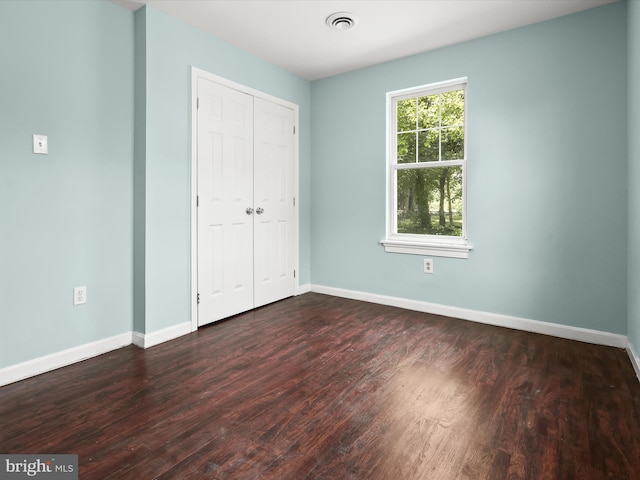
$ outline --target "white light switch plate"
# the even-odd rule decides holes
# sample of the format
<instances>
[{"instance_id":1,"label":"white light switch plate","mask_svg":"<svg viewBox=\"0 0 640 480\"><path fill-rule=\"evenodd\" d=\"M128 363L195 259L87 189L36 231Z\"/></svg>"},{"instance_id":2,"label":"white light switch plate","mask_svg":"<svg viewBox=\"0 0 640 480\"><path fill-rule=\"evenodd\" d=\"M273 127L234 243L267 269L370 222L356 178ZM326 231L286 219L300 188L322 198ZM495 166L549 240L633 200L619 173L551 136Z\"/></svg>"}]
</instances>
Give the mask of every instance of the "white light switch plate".
<instances>
[{"instance_id":1,"label":"white light switch plate","mask_svg":"<svg viewBox=\"0 0 640 480\"><path fill-rule=\"evenodd\" d=\"M48 154L48 140L46 135L37 135L33 134L33 153L38 154Z\"/></svg>"}]
</instances>

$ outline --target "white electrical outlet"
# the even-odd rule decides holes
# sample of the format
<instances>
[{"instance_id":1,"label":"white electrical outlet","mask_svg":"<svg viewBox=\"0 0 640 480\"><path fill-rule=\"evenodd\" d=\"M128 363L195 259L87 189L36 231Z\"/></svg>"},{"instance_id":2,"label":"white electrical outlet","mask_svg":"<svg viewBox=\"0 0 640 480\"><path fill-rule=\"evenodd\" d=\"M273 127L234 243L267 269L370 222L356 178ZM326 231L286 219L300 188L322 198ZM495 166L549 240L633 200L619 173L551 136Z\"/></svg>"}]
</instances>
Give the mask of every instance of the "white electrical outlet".
<instances>
[{"instance_id":1,"label":"white electrical outlet","mask_svg":"<svg viewBox=\"0 0 640 480\"><path fill-rule=\"evenodd\" d=\"M87 289L86 285L81 287L75 287L74 290L74 305L77 305L86 304L87 300Z\"/></svg>"},{"instance_id":2,"label":"white electrical outlet","mask_svg":"<svg viewBox=\"0 0 640 480\"><path fill-rule=\"evenodd\" d=\"M433 259L428 258L424 258L423 261L423 272L429 274L433 274L434 272L434 268Z\"/></svg>"}]
</instances>

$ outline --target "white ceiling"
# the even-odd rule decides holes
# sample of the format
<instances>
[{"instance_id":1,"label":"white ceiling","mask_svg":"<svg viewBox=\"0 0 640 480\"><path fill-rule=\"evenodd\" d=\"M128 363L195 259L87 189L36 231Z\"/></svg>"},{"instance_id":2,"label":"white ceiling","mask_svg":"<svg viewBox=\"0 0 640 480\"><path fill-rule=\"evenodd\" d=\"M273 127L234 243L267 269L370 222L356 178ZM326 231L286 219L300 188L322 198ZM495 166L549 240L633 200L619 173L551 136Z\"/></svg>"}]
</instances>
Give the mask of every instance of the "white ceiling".
<instances>
[{"instance_id":1,"label":"white ceiling","mask_svg":"<svg viewBox=\"0 0 640 480\"><path fill-rule=\"evenodd\" d=\"M573 13L613 2L618 0L310 0L113 0L118 4L134 10L145 4L210 33L214 36L266 60L308 80L313 80L360 68ZM334 31L325 24L325 18L335 12L349 12L355 15L358 21L356 28L348 31Z\"/></svg>"}]
</instances>

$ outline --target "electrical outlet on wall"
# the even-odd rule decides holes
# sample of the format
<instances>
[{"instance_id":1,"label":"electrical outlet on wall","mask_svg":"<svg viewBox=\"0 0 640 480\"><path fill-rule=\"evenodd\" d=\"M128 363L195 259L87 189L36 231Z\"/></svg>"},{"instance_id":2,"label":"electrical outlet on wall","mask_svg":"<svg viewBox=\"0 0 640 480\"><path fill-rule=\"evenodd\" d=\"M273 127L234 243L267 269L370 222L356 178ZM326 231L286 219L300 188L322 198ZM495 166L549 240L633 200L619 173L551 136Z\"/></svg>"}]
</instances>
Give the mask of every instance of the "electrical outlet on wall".
<instances>
[{"instance_id":1,"label":"electrical outlet on wall","mask_svg":"<svg viewBox=\"0 0 640 480\"><path fill-rule=\"evenodd\" d=\"M74 305L77 305L86 304L87 300L87 288L86 286L82 286L80 287L75 287L74 290L74 298L73 296Z\"/></svg>"},{"instance_id":2,"label":"electrical outlet on wall","mask_svg":"<svg viewBox=\"0 0 640 480\"><path fill-rule=\"evenodd\" d=\"M423 272L429 274L433 274L434 270L433 259L429 258L424 258L423 261Z\"/></svg>"}]
</instances>

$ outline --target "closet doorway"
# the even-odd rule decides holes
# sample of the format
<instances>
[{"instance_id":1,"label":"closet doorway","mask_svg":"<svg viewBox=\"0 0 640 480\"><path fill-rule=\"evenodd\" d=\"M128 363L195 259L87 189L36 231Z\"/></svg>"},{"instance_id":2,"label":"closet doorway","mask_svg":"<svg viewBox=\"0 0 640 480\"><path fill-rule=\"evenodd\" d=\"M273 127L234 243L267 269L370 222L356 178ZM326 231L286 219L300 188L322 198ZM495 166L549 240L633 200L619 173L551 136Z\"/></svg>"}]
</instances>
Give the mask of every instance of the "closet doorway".
<instances>
[{"instance_id":1,"label":"closet doorway","mask_svg":"<svg viewBox=\"0 0 640 480\"><path fill-rule=\"evenodd\" d=\"M192 75L194 106L193 141L194 151L192 182L195 199L192 249L192 292L195 297L192 319L192 329L294 295L297 289L298 240L297 177L297 106L261 93L194 68Z\"/></svg>"}]
</instances>

